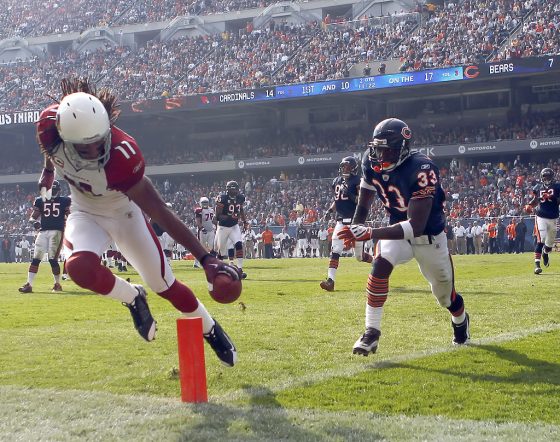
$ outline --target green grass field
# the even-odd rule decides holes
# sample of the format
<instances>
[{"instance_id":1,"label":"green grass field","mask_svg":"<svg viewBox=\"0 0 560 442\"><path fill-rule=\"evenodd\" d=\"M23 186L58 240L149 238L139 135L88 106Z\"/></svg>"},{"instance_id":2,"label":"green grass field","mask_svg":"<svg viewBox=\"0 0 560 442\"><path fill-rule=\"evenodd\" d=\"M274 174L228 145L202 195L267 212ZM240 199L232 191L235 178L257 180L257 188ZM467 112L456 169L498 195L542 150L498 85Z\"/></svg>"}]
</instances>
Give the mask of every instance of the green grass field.
<instances>
[{"instance_id":1,"label":"green grass field","mask_svg":"<svg viewBox=\"0 0 560 442\"><path fill-rule=\"evenodd\" d=\"M203 273L184 262L173 264L178 277L189 284L234 340L240 353L236 368L224 368L206 345L209 404L182 405L177 374L176 311L164 300L151 293L148 299L159 326L157 340L146 344L135 332L128 310L115 301L90 294L66 281L62 295L49 292L53 284L48 264L42 263L32 294L22 295L16 290L26 280L27 264L1 264L0 313L0 440L194 440L365 440L560 440L560 255L552 255L552 265L539 276L532 275L532 255L469 256L455 257L457 290L463 294L471 318L472 346L459 348L452 346L449 313L438 306L414 262L398 268L392 278L378 353L367 358L350 354L354 342L363 331L365 300L364 289L369 267L350 259L342 259L334 293L323 292L318 285L326 273L328 259L247 260L243 304L219 305L207 295ZM133 282L141 281L136 273L128 272Z\"/></svg>"}]
</instances>

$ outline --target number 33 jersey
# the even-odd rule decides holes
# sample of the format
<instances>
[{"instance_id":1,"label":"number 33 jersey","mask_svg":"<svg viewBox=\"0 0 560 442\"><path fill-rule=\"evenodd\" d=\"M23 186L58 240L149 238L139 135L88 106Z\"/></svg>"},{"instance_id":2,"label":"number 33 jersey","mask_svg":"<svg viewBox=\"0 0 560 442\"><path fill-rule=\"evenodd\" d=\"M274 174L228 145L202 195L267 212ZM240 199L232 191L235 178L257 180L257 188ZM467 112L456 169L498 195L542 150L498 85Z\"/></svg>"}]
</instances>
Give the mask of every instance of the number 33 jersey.
<instances>
[{"instance_id":1,"label":"number 33 jersey","mask_svg":"<svg viewBox=\"0 0 560 442\"><path fill-rule=\"evenodd\" d=\"M114 125L111 129L111 138L110 157L105 166L92 170L82 169L75 165L66 153L66 147L62 141L50 157L55 167L58 177L67 181L71 187L72 211L80 210L97 215L107 215L113 211L130 207L130 199L124 194L142 179L145 168L144 159L135 139ZM55 125L55 120L57 105L48 108L42 115L48 113L48 121L42 125L42 130L38 133L39 145L43 142L41 138L49 133L45 125L50 124Z\"/></svg>"},{"instance_id":2,"label":"number 33 jersey","mask_svg":"<svg viewBox=\"0 0 560 442\"><path fill-rule=\"evenodd\" d=\"M442 232L445 226L445 215L443 209L443 204L445 200L445 195L441 187L438 167L433 162L430 158L420 153L414 153L395 169L389 172L374 170L366 150L363 158L362 165L363 175L361 187L376 191L390 217L390 223L394 224L408 219L408 207L410 199L423 198L433 198L432 208L423 234L428 235L436 235Z\"/></svg>"}]
</instances>

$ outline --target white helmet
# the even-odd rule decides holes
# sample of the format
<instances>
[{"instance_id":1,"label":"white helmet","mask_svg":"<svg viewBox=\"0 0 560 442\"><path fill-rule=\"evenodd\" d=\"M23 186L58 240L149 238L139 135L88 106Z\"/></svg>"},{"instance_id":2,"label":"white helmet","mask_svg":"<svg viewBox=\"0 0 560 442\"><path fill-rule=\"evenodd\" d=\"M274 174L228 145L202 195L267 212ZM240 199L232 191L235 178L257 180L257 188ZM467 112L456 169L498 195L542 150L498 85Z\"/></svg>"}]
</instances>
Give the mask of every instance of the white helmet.
<instances>
[{"instance_id":1,"label":"white helmet","mask_svg":"<svg viewBox=\"0 0 560 442\"><path fill-rule=\"evenodd\" d=\"M90 169L96 169L104 166L109 159L111 139L110 134L111 128L108 114L104 106L97 97L83 92L78 92L67 95L63 98L59 105L56 117L57 128L60 136L63 141L66 154L77 168ZM74 146L76 144L91 144L105 139L103 150L96 159L84 159L79 155Z\"/></svg>"},{"instance_id":2,"label":"white helmet","mask_svg":"<svg viewBox=\"0 0 560 442\"><path fill-rule=\"evenodd\" d=\"M199 202L201 207L206 208L210 207L209 206L209 199L206 197L201 197Z\"/></svg>"}]
</instances>

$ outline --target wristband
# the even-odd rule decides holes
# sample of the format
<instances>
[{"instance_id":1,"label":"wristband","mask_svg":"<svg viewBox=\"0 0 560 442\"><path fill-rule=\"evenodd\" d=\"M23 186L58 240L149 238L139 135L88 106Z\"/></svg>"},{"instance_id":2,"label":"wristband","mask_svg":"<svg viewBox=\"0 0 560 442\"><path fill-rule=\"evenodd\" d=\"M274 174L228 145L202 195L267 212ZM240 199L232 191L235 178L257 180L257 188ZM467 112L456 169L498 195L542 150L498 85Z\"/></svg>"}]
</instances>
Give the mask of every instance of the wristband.
<instances>
[{"instance_id":1,"label":"wristband","mask_svg":"<svg viewBox=\"0 0 560 442\"><path fill-rule=\"evenodd\" d=\"M404 236L403 238L406 240L412 240L414 237L414 233L413 228L409 220L408 220L397 223L401 226Z\"/></svg>"}]
</instances>

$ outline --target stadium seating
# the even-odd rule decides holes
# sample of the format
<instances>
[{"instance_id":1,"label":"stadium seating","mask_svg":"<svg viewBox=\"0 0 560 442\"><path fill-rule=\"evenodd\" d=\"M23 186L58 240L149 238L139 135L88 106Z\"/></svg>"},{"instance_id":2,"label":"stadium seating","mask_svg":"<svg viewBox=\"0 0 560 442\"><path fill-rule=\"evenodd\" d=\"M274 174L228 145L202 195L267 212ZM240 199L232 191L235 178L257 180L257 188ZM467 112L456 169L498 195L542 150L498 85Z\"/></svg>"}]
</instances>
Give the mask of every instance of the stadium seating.
<instances>
[{"instance_id":1,"label":"stadium seating","mask_svg":"<svg viewBox=\"0 0 560 442\"><path fill-rule=\"evenodd\" d=\"M387 17L362 17L350 22L288 24L272 20L260 29L254 29L251 23L241 29L203 37L182 37L175 41L161 41L155 38L132 49L127 47L115 48L108 46L93 53L76 53L73 49L59 50L37 56L34 60L0 65L0 111L33 109L46 103L45 92L51 92L54 85L49 83L69 74L90 75L101 85L111 85L122 99L157 98L163 96L252 88L270 84L280 84L346 77L354 64L386 59L400 59L401 70L406 71L531 55L557 53L559 49L558 27L559 7L556 3L539 0L463 0L432 11L402 13ZM233 0L226 2L196 2L186 3L162 0L157 2L117 2L85 1L56 3L27 1L23 3L9 0L9 5L0 12L0 37L42 35L88 29L94 26L167 20L186 12L205 14L256 6L266 6L269 1Z\"/></svg>"}]
</instances>

